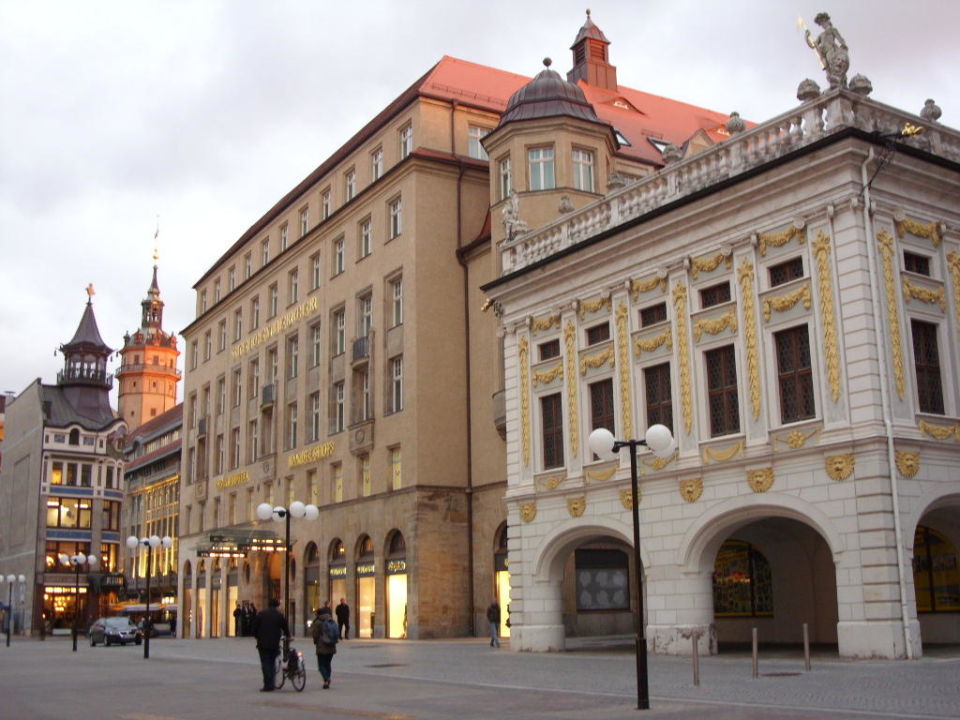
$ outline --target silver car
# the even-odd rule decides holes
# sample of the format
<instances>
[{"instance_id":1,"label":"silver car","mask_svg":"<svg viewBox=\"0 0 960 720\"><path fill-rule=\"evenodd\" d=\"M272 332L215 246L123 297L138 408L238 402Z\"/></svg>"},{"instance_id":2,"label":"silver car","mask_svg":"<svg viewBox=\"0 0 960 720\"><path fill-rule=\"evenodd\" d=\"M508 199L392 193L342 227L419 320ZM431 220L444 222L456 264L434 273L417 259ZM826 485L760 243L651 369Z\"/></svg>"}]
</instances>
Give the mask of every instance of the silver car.
<instances>
[{"instance_id":1,"label":"silver car","mask_svg":"<svg viewBox=\"0 0 960 720\"><path fill-rule=\"evenodd\" d=\"M123 645L130 643L140 645L142 641L142 633L128 617L109 617L99 619L90 627L89 634L91 648L99 642L108 646L115 643Z\"/></svg>"}]
</instances>

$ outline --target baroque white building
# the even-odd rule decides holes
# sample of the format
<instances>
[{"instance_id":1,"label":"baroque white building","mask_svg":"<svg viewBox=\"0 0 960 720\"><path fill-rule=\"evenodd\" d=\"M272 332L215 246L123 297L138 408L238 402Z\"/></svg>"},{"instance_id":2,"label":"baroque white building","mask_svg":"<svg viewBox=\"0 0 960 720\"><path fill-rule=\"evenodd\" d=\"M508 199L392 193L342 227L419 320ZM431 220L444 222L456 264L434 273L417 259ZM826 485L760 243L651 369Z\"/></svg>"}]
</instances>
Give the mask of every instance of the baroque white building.
<instances>
[{"instance_id":1,"label":"baroque white building","mask_svg":"<svg viewBox=\"0 0 960 720\"><path fill-rule=\"evenodd\" d=\"M646 639L653 652L687 654L697 633L700 653L716 652L718 644L746 642L754 626L763 642L799 642L805 622L815 643L836 644L841 657L917 658L926 643L960 642L960 588L957 571L960 516L960 133L937 122L881 104L844 86L820 93L805 81L802 105L752 128L732 120L726 141L664 150L665 166L573 211L535 192L520 193L499 246L500 275L483 288L501 321L505 366L512 647L521 650L563 649L567 635L631 632L637 582L632 570L632 501L639 505ZM593 428L606 425L618 439L640 438L655 421L671 426L679 448L666 462L640 452L640 496L631 497L629 456L607 463L591 457L586 440ZM484 144L492 159L521 133L552 122L531 112L511 123L509 113ZM569 165L558 165L557 187L577 186ZM575 92L568 86L554 93L553 114ZM514 167L514 187L523 187L522 168ZM574 145L581 120L569 120ZM521 224L549 213L553 221Z\"/></svg>"}]
</instances>

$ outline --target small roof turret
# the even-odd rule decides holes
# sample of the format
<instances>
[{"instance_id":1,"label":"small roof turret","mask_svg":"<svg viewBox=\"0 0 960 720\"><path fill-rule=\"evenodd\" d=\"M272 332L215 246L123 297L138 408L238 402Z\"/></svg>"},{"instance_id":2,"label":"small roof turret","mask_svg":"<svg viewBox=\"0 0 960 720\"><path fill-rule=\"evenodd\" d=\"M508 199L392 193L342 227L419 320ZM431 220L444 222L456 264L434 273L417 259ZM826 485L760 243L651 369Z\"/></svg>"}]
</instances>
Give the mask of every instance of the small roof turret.
<instances>
[{"instance_id":1,"label":"small roof turret","mask_svg":"<svg viewBox=\"0 0 960 720\"><path fill-rule=\"evenodd\" d=\"M564 79L555 71L550 68L552 62L550 58L545 58L543 62L545 68L528 83L515 92L508 101L506 110L501 117L500 126L512 121L561 116L567 116L598 123L599 121L593 106L587 101L582 89L575 84Z\"/></svg>"}]
</instances>

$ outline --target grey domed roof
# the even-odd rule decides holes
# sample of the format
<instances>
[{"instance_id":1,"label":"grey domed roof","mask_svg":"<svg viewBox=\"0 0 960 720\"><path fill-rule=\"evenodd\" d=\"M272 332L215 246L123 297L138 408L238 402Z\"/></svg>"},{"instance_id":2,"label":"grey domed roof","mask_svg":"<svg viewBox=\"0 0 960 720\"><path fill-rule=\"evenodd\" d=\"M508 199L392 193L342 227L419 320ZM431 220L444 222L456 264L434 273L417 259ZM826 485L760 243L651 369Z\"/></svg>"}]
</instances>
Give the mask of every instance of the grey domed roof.
<instances>
[{"instance_id":1,"label":"grey domed roof","mask_svg":"<svg viewBox=\"0 0 960 720\"><path fill-rule=\"evenodd\" d=\"M580 87L563 79L557 72L550 69L551 60L547 57L544 61L545 68L527 84L515 92L508 101L506 110L501 118L500 125L513 121L558 116L568 116L594 122L599 121L593 107L587 100Z\"/></svg>"}]
</instances>

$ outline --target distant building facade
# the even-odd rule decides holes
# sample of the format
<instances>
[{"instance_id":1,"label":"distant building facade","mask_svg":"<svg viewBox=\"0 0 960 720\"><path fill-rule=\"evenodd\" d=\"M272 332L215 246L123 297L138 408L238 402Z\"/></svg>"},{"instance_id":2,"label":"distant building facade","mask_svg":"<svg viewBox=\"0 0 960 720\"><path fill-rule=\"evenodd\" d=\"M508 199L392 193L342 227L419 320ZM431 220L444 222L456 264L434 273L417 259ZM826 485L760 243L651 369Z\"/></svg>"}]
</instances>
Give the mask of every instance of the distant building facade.
<instances>
[{"instance_id":1,"label":"distant building facade","mask_svg":"<svg viewBox=\"0 0 960 720\"><path fill-rule=\"evenodd\" d=\"M0 524L0 565L5 573L23 574L27 578L24 602L24 629L29 632L68 630L76 620L83 629L123 594L123 579L120 563L123 462L119 444L128 426L110 408L109 395L113 379L106 369L111 351L99 334L92 304L88 301L74 337L60 348L65 362L55 385L45 385L38 379L6 405L5 460L0 479L0 505L5 513ZM59 555L98 555L97 567L82 566L79 573L60 563Z\"/></svg>"}]
</instances>

